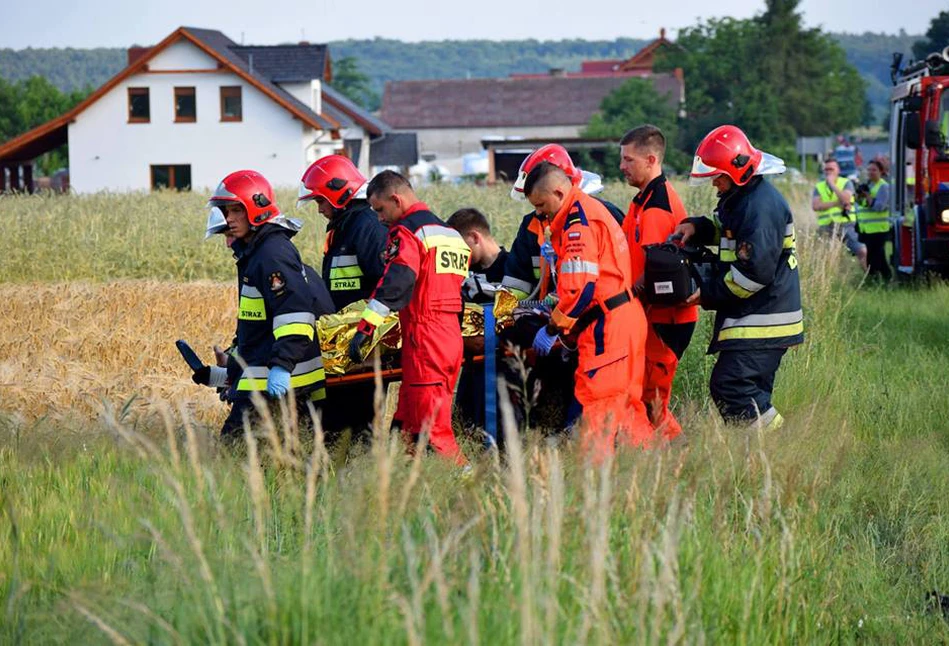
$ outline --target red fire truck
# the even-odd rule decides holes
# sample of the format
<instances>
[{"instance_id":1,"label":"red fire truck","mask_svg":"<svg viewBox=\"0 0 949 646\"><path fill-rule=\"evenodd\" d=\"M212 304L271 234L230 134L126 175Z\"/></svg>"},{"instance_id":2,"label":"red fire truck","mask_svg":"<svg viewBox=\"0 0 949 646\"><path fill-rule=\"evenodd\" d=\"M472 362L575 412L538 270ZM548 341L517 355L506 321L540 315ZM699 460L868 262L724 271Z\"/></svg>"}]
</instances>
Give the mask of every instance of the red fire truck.
<instances>
[{"instance_id":1,"label":"red fire truck","mask_svg":"<svg viewBox=\"0 0 949 646\"><path fill-rule=\"evenodd\" d=\"M895 54L892 69L893 90L891 97L891 215L895 224L894 263L900 275L906 276L923 275L931 272L949 276L949 150L946 145L949 134L949 46L941 52L930 54L925 60L912 63L901 69L901 55Z\"/></svg>"}]
</instances>

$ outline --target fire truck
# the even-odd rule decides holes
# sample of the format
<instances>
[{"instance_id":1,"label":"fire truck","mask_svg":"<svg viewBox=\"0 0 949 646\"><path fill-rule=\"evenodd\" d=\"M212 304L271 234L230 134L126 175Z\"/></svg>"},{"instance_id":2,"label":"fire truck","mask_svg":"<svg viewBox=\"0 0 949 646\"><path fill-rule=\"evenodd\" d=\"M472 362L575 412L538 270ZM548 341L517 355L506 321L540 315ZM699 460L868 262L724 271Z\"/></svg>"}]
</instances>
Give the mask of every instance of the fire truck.
<instances>
[{"instance_id":1,"label":"fire truck","mask_svg":"<svg viewBox=\"0 0 949 646\"><path fill-rule=\"evenodd\" d=\"M949 277L949 150L946 145L949 134L949 46L941 52L930 54L925 60L912 62L901 68L902 56L895 53L891 73L894 87L891 94L890 149L891 169L891 217L895 225L894 263L899 275L914 276L936 273Z\"/></svg>"}]
</instances>

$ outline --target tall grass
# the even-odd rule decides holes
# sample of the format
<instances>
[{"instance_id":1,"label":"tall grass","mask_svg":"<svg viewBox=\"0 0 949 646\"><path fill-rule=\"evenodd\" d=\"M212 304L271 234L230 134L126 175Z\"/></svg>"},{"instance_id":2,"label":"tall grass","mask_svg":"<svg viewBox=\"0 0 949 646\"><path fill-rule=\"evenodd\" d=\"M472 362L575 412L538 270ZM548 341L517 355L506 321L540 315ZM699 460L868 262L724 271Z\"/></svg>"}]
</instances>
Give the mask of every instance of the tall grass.
<instances>
[{"instance_id":1,"label":"tall grass","mask_svg":"<svg viewBox=\"0 0 949 646\"><path fill-rule=\"evenodd\" d=\"M927 593L949 589L949 446L944 401L948 288L864 289L851 259L810 235L803 221L799 235L808 337L805 345L789 353L780 372L775 399L788 424L775 434L723 427L705 399L711 360L702 355L703 327L685 358L676 392L686 440L660 451L625 451L598 467L583 463L570 443L552 444L533 434L510 437L502 457L483 456L469 475L421 453L410 459L379 425L370 447L342 456L328 453L319 434L301 437L283 418L269 420L236 452L222 450L212 438L216 401L206 389L171 384L184 376L168 340L184 328L204 345L229 332L233 304L223 283L173 285L170 281L2 285L9 333L0 348L0 642L7 643L683 643L925 643L949 641L947 624L927 603ZM114 386L83 395L82 381L109 384ZM136 391L151 405L127 404ZM38 372L61 356L58 371Z\"/></svg>"}]
</instances>

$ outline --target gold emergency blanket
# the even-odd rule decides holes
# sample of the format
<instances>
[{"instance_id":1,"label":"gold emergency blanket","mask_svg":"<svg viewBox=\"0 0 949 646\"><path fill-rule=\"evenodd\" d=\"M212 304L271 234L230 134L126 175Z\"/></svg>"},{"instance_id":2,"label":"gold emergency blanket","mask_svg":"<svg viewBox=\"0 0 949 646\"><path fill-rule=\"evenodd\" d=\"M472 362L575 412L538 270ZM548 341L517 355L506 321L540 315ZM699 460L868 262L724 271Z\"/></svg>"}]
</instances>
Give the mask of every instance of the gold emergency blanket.
<instances>
[{"instance_id":1,"label":"gold emergency blanket","mask_svg":"<svg viewBox=\"0 0 949 646\"><path fill-rule=\"evenodd\" d=\"M327 375L341 375L366 369L362 366L354 366L348 354L349 345L357 330L366 301L362 300L351 304L339 312L320 317L317 322L317 331L320 343L325 371ZM364 356L370 356L373 349L379 346L383 360L397 356L401 345L399 320L397 313L391 313L375 331ZM499 290L496 295L495 306L496 330L499 332L513 322L513 313L518 304L517 297L505 290ZM482 336L484 332L484 316L482 306L474 304L465 304L462 325L462 337Z\"/></svg>"},{"instance_id":2,"label":"gold emergency blanket","mask_svg":"<svg viewBox=\"0 0 949 646\"><path fill-rule=\"evenodd\" d=\"M496 332L499 333L513 322L513 314L518 305L518 300L512 293L503 289L496 291L495 297L494 312L496 323ZM462 337L484 336L484 319L483 306L466 302L463 316L462 327Z\"/></svg>"},{"instance_id":3,"label":"gold emergency blanket","mask_svg":"<svg viewBox=\"0 0 949 646\"><path fill-rule=\"evenodd\" d=\"M349 345L356 333L367 301L361 300L348 305L339 312L322 316L316 321L317 332L320 343L325 373L329 375L342 375L353 371L354 366L348 354ZM401 344L398 314L393 312L386 317L381 325L377 326L370 343L364 350L364 356L370 356L373 349L379 346L383 359L397 355Z\"/></svg>"}]
</instances>

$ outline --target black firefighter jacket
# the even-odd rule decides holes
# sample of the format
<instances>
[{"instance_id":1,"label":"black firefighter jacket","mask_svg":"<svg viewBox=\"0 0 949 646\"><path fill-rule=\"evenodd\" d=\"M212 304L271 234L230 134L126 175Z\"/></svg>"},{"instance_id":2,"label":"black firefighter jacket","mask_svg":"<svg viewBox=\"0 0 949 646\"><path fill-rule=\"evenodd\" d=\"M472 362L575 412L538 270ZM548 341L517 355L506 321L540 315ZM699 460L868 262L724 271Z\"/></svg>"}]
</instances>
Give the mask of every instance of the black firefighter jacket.
<instances>
[{"instance_id":1,"label":"black firefighter jacket","mask_svg":"<svg viewBox=\"0 0 949 646\"><path fill-rule=\"evenodd\" d=\"M709 353L727 350L786 348L803 342L803 324L798 263L795 253L795 235L792 214L784 197L768 182L756 175L745 186L738 186L721 196L713 220L701 216L687 219L697 228L693 243L719 246L718 262L714 263L710 276L701 286L701 304L703 308L717 311Z\"/></svg>"}]
</instances>

